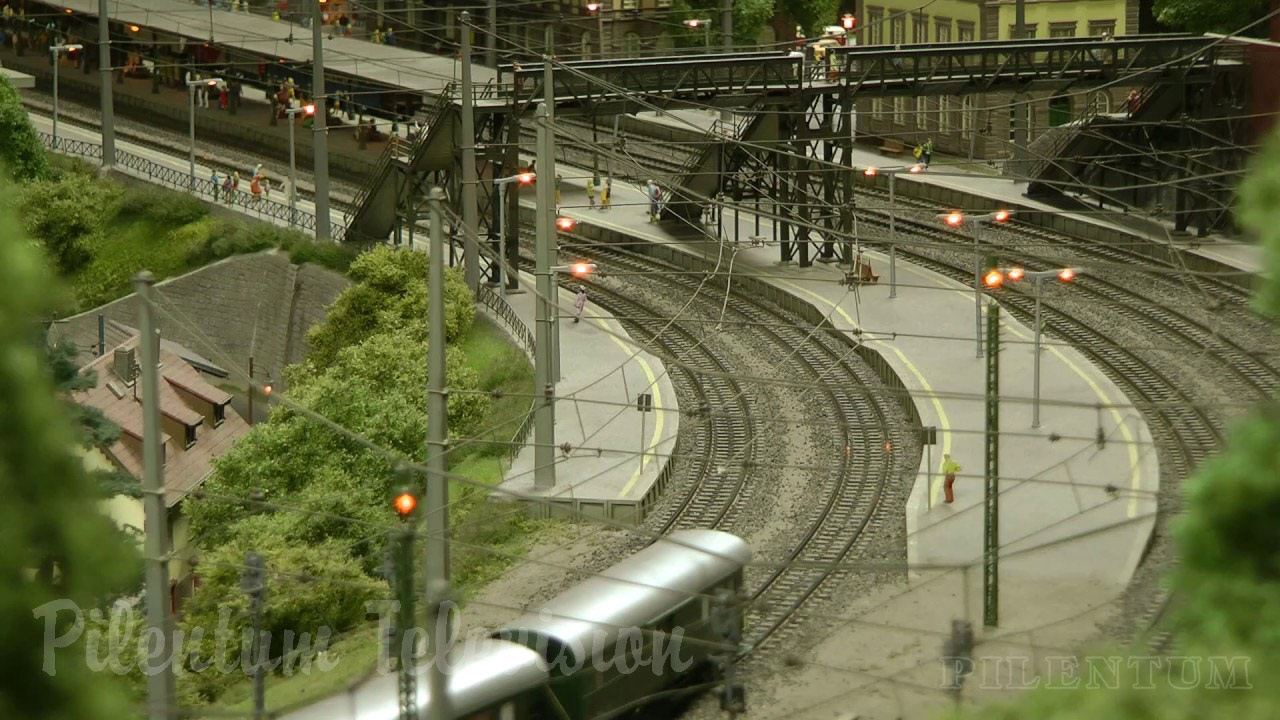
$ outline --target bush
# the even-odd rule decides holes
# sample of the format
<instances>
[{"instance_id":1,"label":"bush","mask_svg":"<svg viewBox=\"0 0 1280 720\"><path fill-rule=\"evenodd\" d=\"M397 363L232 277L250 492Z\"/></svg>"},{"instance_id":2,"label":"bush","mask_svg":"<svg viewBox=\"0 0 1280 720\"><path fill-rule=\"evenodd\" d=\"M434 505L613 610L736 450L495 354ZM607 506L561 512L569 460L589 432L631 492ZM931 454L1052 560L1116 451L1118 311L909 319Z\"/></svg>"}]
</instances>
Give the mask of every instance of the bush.
<instances>
[{"instance_id":1,"label":"bush","mask_svg":"<svg viewBox=\"0 0 1280 720\"><path fill-rule=\"evenodd\" d=\"M330 243L320 244L304 236L293 240L287 247L291 262L298 265L310 263L343 273L347 272L358 253L347 245L336 243Z\"/></svg>"},{"instance_id":2,"label":"bush","mask_svg":"<svg viewBox=\"0 0 1280 720\"><path fill-rule=\"evenodd\" d=\"M0 163L18 180L40 180L49 177L50 172L48 159L42 143L33 126L17 92L6 77L0 76Z\"/></svg>"},{"instance_id":3,"label":"bush","mask_svg":"<svg viewBox=\"0 0 1280 720\"><path fill-rule=\"evenodd\" d=\"M248 224L231 220L218 220L212 230L200 243L192 246L187 256L189 266L196 267L234 255L247 254L274 248L278 245L276 230L273 226L262 224Z\"/></svg>"},{"instance_id":4,"label":"bush","mask_svg":"<svg viewBox=\"0 0 1280 720\"><path fill-rule=\"evenodd\" d=\"M196 221L208 215L208 210L205 204L191 195L152 186L136 185L126 189L120 203L118 213L123 218L146 218L162 226L179 227Z\"/></svg>"},{"instance_id":5,"label":"bush","mask_svg":"<svg viewBox=\"0 0 1280 720\"><path fill-rule=\"evenodd\" d=\"M42 242L56 268L65 275L75 274L93 259L94 236L103 230L108 220L113 216L120 193L118 186L108 183L95 182L81 175L67 174L55 180L42 180L26 185L20 199L20 210L26 229Z\"/></svg>"}]
</instances>

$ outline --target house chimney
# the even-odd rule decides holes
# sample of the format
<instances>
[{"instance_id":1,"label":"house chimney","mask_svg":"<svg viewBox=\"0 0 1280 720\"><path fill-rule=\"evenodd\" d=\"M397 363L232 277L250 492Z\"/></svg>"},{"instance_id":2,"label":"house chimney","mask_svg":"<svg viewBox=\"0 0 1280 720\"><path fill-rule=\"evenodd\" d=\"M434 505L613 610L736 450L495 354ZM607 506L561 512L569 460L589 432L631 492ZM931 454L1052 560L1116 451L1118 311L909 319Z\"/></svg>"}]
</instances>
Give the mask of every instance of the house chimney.
<instances>
[{"instance_id":1,"label":"house chimney","mask_svg":"<svg viewBox=\"0 0 1280 720\"><path fill-rule=\"evenodd\" d=\"M135 350L132 348L127 349L123 348L116 348L114 352L113 370L116 376L127 384L131 384L134 379L135 357Z\"/></svg>"}]
</instances>

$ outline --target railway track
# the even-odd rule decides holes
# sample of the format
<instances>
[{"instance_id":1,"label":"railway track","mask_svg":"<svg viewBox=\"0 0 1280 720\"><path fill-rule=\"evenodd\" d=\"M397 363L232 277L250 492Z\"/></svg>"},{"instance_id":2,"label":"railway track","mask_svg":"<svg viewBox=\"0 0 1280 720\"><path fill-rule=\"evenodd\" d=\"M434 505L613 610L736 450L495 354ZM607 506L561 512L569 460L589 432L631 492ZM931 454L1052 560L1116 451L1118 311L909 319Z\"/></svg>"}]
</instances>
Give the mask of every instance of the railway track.
<instances>
[{"instance_id":1,"label":"railway track","mask_svg":"<svg viewBox=\"0 0 1280 720\"><path fill-rule=\"evenodd\" d=\"M1208 457L1221 447L1227 421L1222 413L1208 409L1204 400L1186 387L1185 374L1180 368L1182 357L1129 346L1132 333L1158 344L1179 347L1214 364L1212 384L1221 400L1244 401L1271 398L1280 387L1280 370L1263 360L1261 354L1226 335L1221 324L1210 325L1160 302L1159 294L1182 296L1188 305L1198 298L1215 318L1248 312L1248 292L1238 284L1214 277L1149 274L1154 289L1148 294L1122 284L1124 277L1113 277L1118 269L1138 266L1178 270L1179 266L1137 252L1063 236L1023 224L982 232L984 252L1001 252L1031 270L1096 264L1098 271L1077 276L1071 298L1046 299L1043 305L1046 333L1068 342L1085 354L1135 402L1147 423L1159 450L1161 482L1175 489ZM967 257L948 250L898 247L899 255L968 285L973 282L971 237L898 214L897 225L903 234L952 244ZM1166 652L1175 639L1163 623L1175 601L1165 589L1158 589L1140 603L1144 609L1126 636L1154 652ZM1023 322L1034 322L1034 296L1007 286L989 293ZM1100 327L1094 318L1076 312L1094 301L1105 303L1110 315L1129 330L1121 335ZM1163 523L1180 509L1180 504L1162 500L1155 542L1168 543ZM887 213L871 211L862 216L875 227L887 228ZM1150 572L1165 572L1177 564L1170 547L1168 559ZM925 213L933 209L918 203L907 203Z\"/></svg>"},{"instance_id":2,"label":"railway track","mask_svg":"<svg viewBox=\"0 0 1280 720\"><path fill-rule=\"evenodd\" d=\"M705 283L703 277L632 252L601 244L573 245L574 257L593 259L610 273L655 278L676 297L704 296L721 303L716 326L744 334L753 346L775 348L773 356L781 356L790 380L804 379L812 385L797 392L825 432L821 461L812 467L813 498L794 521L785 552L755 581L744 599L749 612L743 657L757 654L767 645L783 645L807 629L801 621L805 604L829 599L829 591L850 573L841 567L892 523L901 523L900 513L886 501L890 480L915 469L912 450L916 441L900 411L877 391L880 380L858 357L852 344L842 333L807 327L797 318L742 293L727 294L720 278ZM744 387L728 378L689 371L669 363L674 382L678 373L690 375L684 383L696 388L695 446L711 450L706 460L680 440L680 472L692 477L674 485L687 488L669 502L658 505L648 525L661 534L683 527L716 527L741 533L743 498L755 493L769 468L761 465L762 444L774 442L767 424L739 414L776 415L757 403L743 403ZM633 336L697 367L724 373L733 369L688 327L673 333L666 320L633 299L633 293L594 282L592 298L611 311ZM730 448L715 446L723 437L735 444ZM697 363L698 356L715 358L705 364Z\"/></svg>"}]
</instances>

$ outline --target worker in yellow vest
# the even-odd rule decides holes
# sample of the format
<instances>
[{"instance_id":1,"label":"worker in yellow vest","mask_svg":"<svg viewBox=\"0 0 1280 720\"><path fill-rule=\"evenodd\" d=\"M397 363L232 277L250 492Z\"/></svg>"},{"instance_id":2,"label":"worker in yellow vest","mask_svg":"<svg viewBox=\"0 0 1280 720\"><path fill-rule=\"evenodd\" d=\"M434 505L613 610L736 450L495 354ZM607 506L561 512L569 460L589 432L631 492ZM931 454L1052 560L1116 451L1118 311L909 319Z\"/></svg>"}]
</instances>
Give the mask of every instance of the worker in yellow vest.
<instances>
[{"instance_id":1,"label":"worker in yellow vest","mask_svg":"<svg viewBox=\"0 0 1280 720\"><path fill-rule=\"evenodd\" d=\"M953 488L956 473L962 470L961 466L951 459L950 454L944 454L942 470L945 479L944 484L945 502L949 504L954 502L954 495Z\"/></svg>"}]
</instances>

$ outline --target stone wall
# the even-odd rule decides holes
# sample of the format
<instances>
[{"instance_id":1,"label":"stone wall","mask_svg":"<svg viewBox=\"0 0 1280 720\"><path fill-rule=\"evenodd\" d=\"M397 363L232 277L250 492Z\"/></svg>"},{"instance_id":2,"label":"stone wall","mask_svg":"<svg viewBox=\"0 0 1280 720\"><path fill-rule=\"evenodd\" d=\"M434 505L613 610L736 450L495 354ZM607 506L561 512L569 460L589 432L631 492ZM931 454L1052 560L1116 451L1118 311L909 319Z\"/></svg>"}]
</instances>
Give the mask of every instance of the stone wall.
<instances>
[{"instance_id":1,"label":"stone wall","mask_svg":"<svg viewBox=\"0 0 1280 720\"><path fill-rule=\"evenodd\" d=\"M158 308L155 318L163 336L226 369L237 368L243 371L252 355L256 376L281 382L284 366L301 360L307 349L305 338L307 330L324 317L328 307L349 283L344 276L314 265L293 266L287 255L268 252L229 258L181 276L158 283L155 290ZM60 322L56 333L83 348L97 347L99 315L136 328L139 324L137 300L131 295Z\"/></svg>"}]
</instances>

